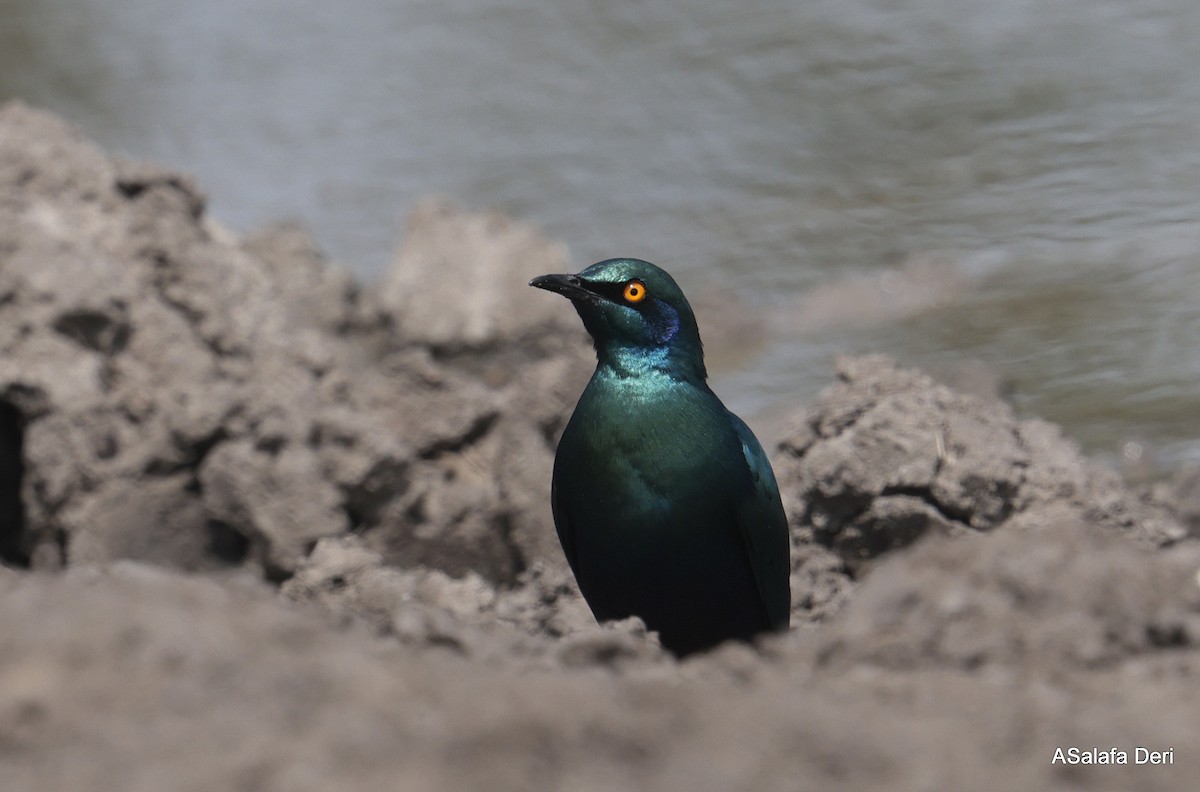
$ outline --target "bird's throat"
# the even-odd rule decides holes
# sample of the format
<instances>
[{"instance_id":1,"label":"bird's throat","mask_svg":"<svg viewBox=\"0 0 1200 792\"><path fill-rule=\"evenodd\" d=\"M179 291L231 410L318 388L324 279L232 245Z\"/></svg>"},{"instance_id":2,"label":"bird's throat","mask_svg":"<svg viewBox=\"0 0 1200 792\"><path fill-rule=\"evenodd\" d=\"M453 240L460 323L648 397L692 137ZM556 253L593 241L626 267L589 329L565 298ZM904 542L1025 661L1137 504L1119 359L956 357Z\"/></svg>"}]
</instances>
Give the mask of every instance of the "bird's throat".
<instances>
[{"instance_id":1,"label":"bird's throat","mask_svg":"<svg viewBox=\"0 0 1200 792\"><path fill-rule=\"evenodd\" d=\"M669 346L647 347L635 347L613 344L598 345L597 349L598 371L605 369L613 376L623 379L642 377L657 377L666 376L672 379L702 384L707 377L702 361L696 366L693 356L685 354Z\"/></svg>"}]
</instances>

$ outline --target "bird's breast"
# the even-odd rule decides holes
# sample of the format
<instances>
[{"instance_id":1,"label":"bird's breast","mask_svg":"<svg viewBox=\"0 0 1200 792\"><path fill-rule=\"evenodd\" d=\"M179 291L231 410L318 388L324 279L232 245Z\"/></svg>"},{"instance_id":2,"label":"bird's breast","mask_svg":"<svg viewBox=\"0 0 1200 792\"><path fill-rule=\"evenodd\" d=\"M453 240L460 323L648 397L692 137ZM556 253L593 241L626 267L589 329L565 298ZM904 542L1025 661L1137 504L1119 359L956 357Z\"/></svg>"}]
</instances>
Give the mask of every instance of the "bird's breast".
<instances>
[{"instance_id":1,"label":"bird's breast","mask_svg":"<svg viewBox=\"0 0 1200 792\"><path fill-rule=\"evenodd\" d=\"M603 516L608 529L644 530L644 526L686 523L714 508L722 508L735 478L744 474L744 457L723 408L711 393L665 377L648 381L644 379L591 382L564 432L556 459L555 482L587 515L579 515L586 524Z\"/></svg>"}]
</instances>

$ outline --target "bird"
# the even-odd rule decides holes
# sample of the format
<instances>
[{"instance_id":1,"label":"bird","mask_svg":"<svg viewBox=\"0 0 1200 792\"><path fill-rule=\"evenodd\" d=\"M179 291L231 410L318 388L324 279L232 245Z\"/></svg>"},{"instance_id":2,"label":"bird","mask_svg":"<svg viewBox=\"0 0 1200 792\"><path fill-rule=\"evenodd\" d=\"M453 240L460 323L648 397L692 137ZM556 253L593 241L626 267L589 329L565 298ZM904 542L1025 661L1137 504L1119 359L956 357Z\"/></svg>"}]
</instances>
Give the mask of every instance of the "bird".
<instances>
[{"instance_id":1,"label":"bird","mask_svg":"<svg viewBox=\"0 0 1200 792\"><path fill-rule=\"evenodd\" d=\"M551 476L551 508L558 537L582 595L599 623L637 615L671 653L681 658L731 640L750 642L759 634L787 630L790 611L790 538L779 488L767 456L752 431L710 390L696 317L682 290L667 272L645 260L613 257L573 274L547 274L532 279L528 285L562 295L572 302L595 346L597 365L560 437Z\"/></svg>"}]
</instances>

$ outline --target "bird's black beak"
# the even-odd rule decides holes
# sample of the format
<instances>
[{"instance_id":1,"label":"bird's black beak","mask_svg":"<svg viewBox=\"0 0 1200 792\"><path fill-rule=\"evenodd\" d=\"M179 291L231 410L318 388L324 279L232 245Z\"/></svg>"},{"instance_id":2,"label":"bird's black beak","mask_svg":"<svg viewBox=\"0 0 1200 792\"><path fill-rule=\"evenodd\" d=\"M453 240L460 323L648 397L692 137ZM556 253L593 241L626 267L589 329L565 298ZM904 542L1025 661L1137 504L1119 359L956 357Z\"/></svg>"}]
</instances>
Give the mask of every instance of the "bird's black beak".
<instances>
[{"instance_id":1,"label":"bird's black beak","mask_svg":"<svg viewBox=\"0 0 1200 792\"><path fill-rule=\"evenodd\" d=\"M543 289L560 294L574 301L598 302L600 298L596 293L588 288L586 284L577 274L549 274L533 278L528 284L533 287Z\"/></svg>"}]
</instances>

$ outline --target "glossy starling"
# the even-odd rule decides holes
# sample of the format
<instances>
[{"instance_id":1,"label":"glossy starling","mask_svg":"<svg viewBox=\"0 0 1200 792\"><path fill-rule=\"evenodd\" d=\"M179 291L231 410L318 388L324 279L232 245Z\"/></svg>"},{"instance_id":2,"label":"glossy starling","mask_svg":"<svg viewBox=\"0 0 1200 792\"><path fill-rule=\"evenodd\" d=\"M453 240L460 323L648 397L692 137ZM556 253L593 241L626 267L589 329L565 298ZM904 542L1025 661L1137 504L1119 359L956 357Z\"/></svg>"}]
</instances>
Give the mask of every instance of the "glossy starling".
<instances>
[{"instance_id":1,"label":"glossy starling","mask_svg":"<svg viewBox=\"0 0 1200 792\"><path fill-rule=\"evenodd\" d=\"M529 285L558 293L572 301L595 345L598 365L563 433L554 464L551 501L558 536L584 598L599 621L638 615L670 651L679 656L706 649L728 639L749 640L758 633L787 629L790 607L789 534L775 477L763 449L744 422L727 410L707 385L702 346L692 308L671 276L651 263L635 259L611 259L594 264L578 274L552 274L534 278Z\"/></svg>"}]
</instances>

